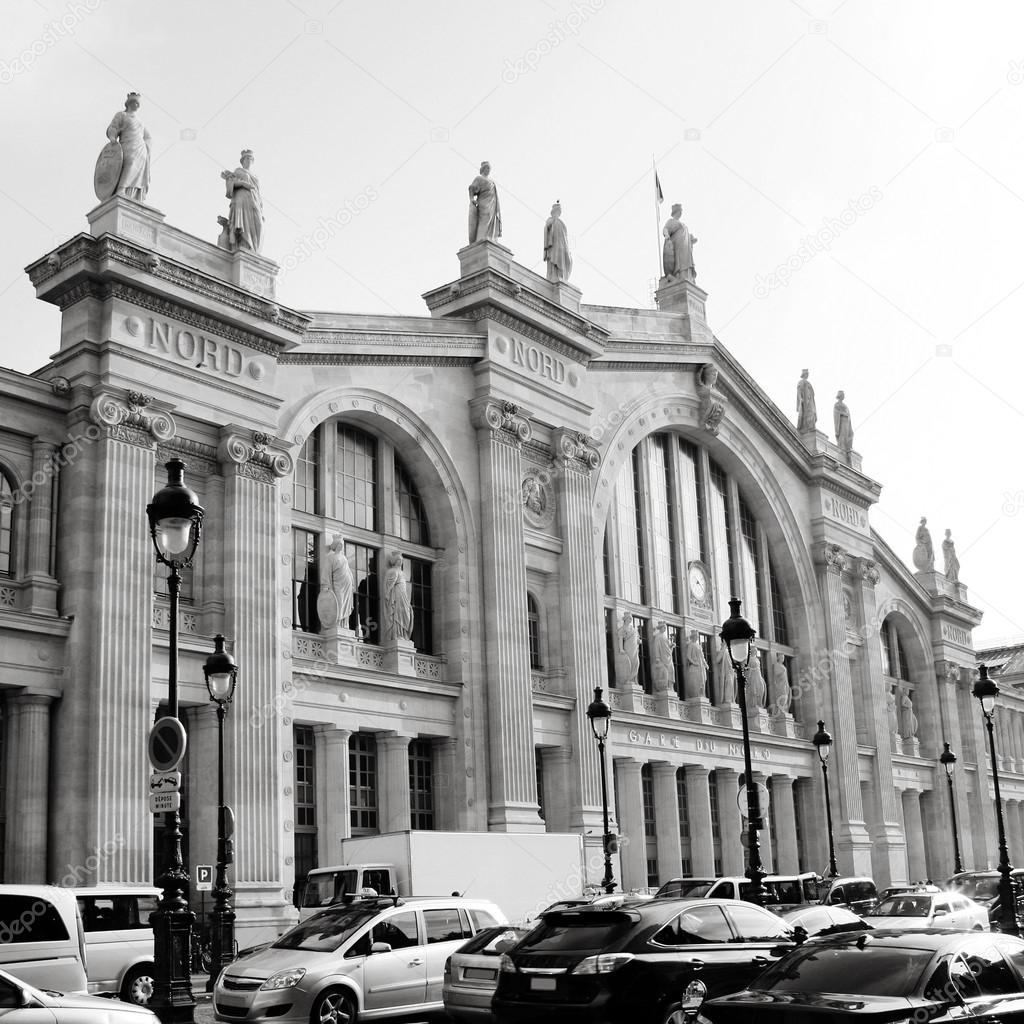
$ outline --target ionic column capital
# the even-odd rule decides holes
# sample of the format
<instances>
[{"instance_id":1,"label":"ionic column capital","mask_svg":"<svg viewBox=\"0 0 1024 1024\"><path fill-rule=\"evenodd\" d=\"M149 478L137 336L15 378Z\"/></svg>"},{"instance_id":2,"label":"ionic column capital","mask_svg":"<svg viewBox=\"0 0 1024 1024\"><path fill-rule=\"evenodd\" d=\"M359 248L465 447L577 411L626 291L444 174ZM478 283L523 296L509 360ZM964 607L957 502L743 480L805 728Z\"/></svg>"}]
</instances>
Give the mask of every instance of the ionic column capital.
<instances>
[{"instance_id":1,"label":"ionic column capital","mask_svg":"<svg viewBox=\"0 0 1024 1024\"><path fill-rule=\"evenodd\" d=\"M176 434L176 425L167 405L155 401L152 396L136 391L126 391L120 395L104 390L95 395L89 409L89 418L99 431L93 439L103 436L145 447L152 447L153 441L166 442ZM86 430L87 438L93 433L93 427Z\"/></svg>"},{"instance_id":2,"label":"ionic column capital","mask_svg":"<svg viewBox=\"0 0 1024 1024\"><path fill-rule=\"evenodd\" d=\"M532 437L532 430L528 418L520 412L519 406L511 402L487 398L471 404L471 421L478 430L489 431L492 438L518 448Z\"/></svg>"},{"instance_id":3,"label":"ionic column capital","mask_svg":"<svg viewBox=\"0 0 1024 1024\"><path fill-rule=\"evenodd\" d=\"M596 442L585 433L562 427L555 430L552 435L552 446L554 450L555 459L559 466L566 470L572 469L587 474L598 468L601 460Z\"/></svg>"},{"instance_id":4,"label":"ionic column capital","mask_svg":"<svg viewBox=\"0 0 1024 1024\"><path fill-rule=\"evenodd\" d=\"M292 456L286 451L284 442L263 432L248 430L233 423L222 428L217 453L222 464L229 468L233 468L237 474L268 483L273 483L276 479L289 475L293 469Z\"/></svg>"}]
</instances>

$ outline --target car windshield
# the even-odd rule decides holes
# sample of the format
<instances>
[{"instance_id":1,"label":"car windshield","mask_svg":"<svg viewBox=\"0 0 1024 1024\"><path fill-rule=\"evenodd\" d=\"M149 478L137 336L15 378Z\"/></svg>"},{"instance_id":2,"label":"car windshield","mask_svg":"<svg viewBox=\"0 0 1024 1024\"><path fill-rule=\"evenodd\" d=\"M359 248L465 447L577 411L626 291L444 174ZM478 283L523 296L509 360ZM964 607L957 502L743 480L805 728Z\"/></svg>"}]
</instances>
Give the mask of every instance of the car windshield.
<instances>
[{"instance_id":1,"label":"car windshield","mask_svg":"<svg viewBox=\"0 0 1024 1024\"><path fill-rule=\"evenodd\" d=\"M546 915L541 923L522 940L517 948L519 952L591 951L603 949L627 932L635 923L631 918L614 911L595 911L584 913L557 913Z\"/></svg>"},{"instance_id":2,"label":"car windshield","mask_svg":"<svg viewBox=\"0 0 1024 1024\"><path fill-rule=\"evenodd\" d=\"M955 891L975 900L984 901L996 898L998 894L999 878L995 877L967 877L953 882L951 888Z\"/></svg>"},{"instance_id":3,"label":"car windshield","mask_svg":"<svg viewBox=\"0 0 1024 1024\"><path fill-rule=\"evenodd\" d=\"M497 926L484 929L459 947L457 953L492 955L497 955L501 952L497 949L498 944L504 942L516 943L526 933L526 929L506 926Z\"/></svg>"},{"instance_id":4,"label":"car windshield","mask_svg":"<svg viewBox=\"0 0 1024 1024\"><path fill-rule=\"evenodd\" d=\"M375 917L379 912L379 908L375 907L352 907L335 910L328 910L315 915L287 932L272 944L272 948L295 949L330 952L334 951L363 925Z\"/></svg>"},{"instance_id":5,"label":"car windshield","mask_svg":"<svg viewBox=\"0 0 1024 1024\"><path fill-rule=\"evenodd\" d=\"M905 894L889 898L883 901L872 911L870 916L891 917L908 917L925 918L929 915L932 905L932 898L926 895Z\"/></svg>"},{"instance_id":6,"label":"car windshield","mask_svg":"<svg viewBox=\"0 0 1024 1024\"><path fill-rule=\"evenodd\" d=\"M705 896L715 882L713 879L683 879L669 882L658 891L657 895L669 895L676 897L698 898Z\"/></svg>"},{"instance_id":7,"label":"car windshield","mask_svg":"<svg viewBox=\"0 0 1024 1024\"><path fill-rule=\"evenodd\" d=\"M880 946L869 943L858 943L838 947L804 946L766 970L751 987L755 991L833 993L887 996L910 995L916 990L932 957L931 950L915 948Z\"/></svg>"}]
</instances>

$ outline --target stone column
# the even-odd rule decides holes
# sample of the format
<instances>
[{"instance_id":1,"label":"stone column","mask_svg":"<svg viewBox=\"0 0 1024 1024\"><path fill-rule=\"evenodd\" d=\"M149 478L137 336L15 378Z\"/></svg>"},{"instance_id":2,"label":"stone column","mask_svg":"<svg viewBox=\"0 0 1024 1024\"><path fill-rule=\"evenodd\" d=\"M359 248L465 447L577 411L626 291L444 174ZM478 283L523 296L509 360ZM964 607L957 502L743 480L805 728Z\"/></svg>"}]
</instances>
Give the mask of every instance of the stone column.
<instances>
[{"instance_id":1,"label":"stone column","mask_svg":"<svg viewBox=\"0 0 1024 1024\"><path fill-rule=\"evenodd\" d=\"M41 883L53 881L72 886L82 884L79 878L51 877L47 875L47 810L49 801L50 707L54 698L45 695L19 694L6 698L7 735L6 768L6 803L7 824L4 857L4 879L10 883ZM97 858L103 860L107 847L96 851ZM112 837L112 847L117 848L117 837Z\"/></svg>"},{"instance_id":2,"label":"stone column","mask_svg":"<svg viewBox=\"0 0 1024 1024\"><path fill-rule=\"evenodd\" d=\"M778 857L776 872L789 874L799 872L799 853L797 843L794 792L794 779L788 775L774 774L771 778L771 800L774 813Z\"/></svg>"},{"instance_id":3,"label":"stone column","mask_svg":"<svg viewBox=\"0 0 1024 1024\"><path fill-rule=\"evenodd\" d=\"M746 828L746 821L742 817L737 800L739 772L726 768L716 768L715 775L717 791L721 842L721 862L723 875L743 875L746 868L746 857L741 835Z\"/></svg>"},{"instance_id":4,"label":"stone column","mask_svg":"<svg viewBox=\"0 0 1024 1024\"><path fill-rule=\"evenodd\" d=\"M1015 799L1011 800L1004 799L1005 809L1005 822L1009 860L1012 866L1016 866L1021 863L1022 849L1024 849L1024 837L1022 837L1021 818L1021 801Z\"/></svg>"},{"instance_id":5,"label":"stone column","mask_svg":"<svg viewBox=\"0 0 1024 1024\"><path fill-rule=\"evenodd\" d=\"M920 803L920 791L907 789L901 793L907 849L907 881L918 881L927 878L927 864L924 840L924 831Z\"/></svg>"},{"instance_id":6,"label":"stone column","mask_svg":"<svg viewBox=\"0 0 1024 1024\"><path fill-rule=\"evenodd\" d=\"M686 765L684 769L690 829L692 872L694 876L715 876L715 871L710 797L709 770L701 765Z\"/></svg>"},{"instance_id":7,"label":"stone column","mask_svg":"<svg viewBox=\"0 0 1024 1024\"><path fill-rule=\"evenodd\" d=\"M772 874L776 873L774 865L774 858L770 836L770 813L764 817L765 828L759 833L761 859L765 872ZM767 778L763 773L753 772L754 782L767 787Z\"/></svg>"},{"instance_id":8,"label":"stone column","mask_svg":"<svg viewBox=\"0 0 1024 1024\"><path fill-rule=\"evenodd\" d=\"M659 876L659 882L663 882L682 873L681 866L681 852L680 825L676 778L676 765L661 762L652 764L655 805L655 818L657 825L657 841Z\"/></svg>"},{"instance_id":9,"label":"stone column","mask_svg":"<svg viewBox=\"0 0 1024 1024\"><path fill-rule=\"evenodd\" d=\"M433 740L434 758L434 794L435 828L446 831L459 830L460 826L457 806L458 788L455 783L457 742L454 738L437 738Z\"/></svg>"},{"instance_id":10,"label":"stone column","mask_svg":"<svg viewBox=\"0 0 1024 1024\"><path fill-rule=\"evenodd\" d=\"M204 705L181 707L181 715L186 729L187 741L185 759L180 769L183 774L182 787L187 793L187 822L182 814L183 825L188 831L188 848L192 877L195 864L215 865L217 857L217 833L218 829L217 794L218 749L216 706L209 702ZM234 781L225 763L225 801L231 806ZM228 705L225 727L225 742L234 725L233 705ZM191 895L191 908L198 913L202 902L200 894L193 891Z\"/></svg>"},{"instance_id":11,"label":"stone column","mask_svg":"<svg viewBox=\"0 0 1024 1024\"><path fill-rule=\"evenodd\" d=\"M377 744L379 764L380 832L393 832L410 828L409 746L411 737L393 734L377 734Z\"/></svg>"},{"instance_id":12,"label":"stone column","mask_svg":"<svg viewBox=\"0 0 1024 1024\"><path fill-rule=\"evenodd\" d=\"M543 760L543 772L546 783L544 795L545 811L545 827L548 832L566 832L572 830L573 809L579 805L572 804L572 795L576 790L574 785L576 768L576 762L573 749L569 747L540 747ZM598 831L602 829L604 825L598 825Z\"/></svg>"},{"instance_id":13,"label":"stone column","mask_svg":"<svg viewBox=\"0 0 1024 1024\"><path fill-rule=\"evenodd\" d=\"M643 796L641 778L641 762L630 759L615 758L621 836L620 841L620 852L622 876L621 887L623 891L647 885L646 849L643 813Z\"/></svg>"},{"instance_id":14,"label":"stone column","mask_svg":"<svg viewBox=\"0 0 1024 1024\"><path fill-rule=\"evenodd\" d=\"M543 831L536 795L532 709L532 683L527 645L525 546L523 536L521 446L532 435L529 423L512 403L487 399L474 405L473 420L477 430L481 488L481 537L484 592L483 620L486 654L489 784L488 828L497 831Z\"/></svg>"},{"instance_id":15,"label":"stone column","mask_svg":"<svg viewBox=\"0 0 1024 1024\"><path fill-rule=\"evenodd\" d=\"M349 741L352 731L327 725L319 725L314 728L315 744L317 791L316 795L318 819L317 830L318 865L330 866L341 862L341 841L351 835L349 791Z\"/></svg>"},{"instance_id":16,"label":"stone column","mask_svg":"<svg viewBox=\"0 0 1024 1024\"><path fill-rule=\"evenodd\" d=\"M240 923L250 926L275 927L292 913L283 893L285 855L291 853L291 836L285 834L284 819L291 817L291 807L284 807L279 778L284 764L292 758L292 728L279 716L260 715L260 709L276 707L279 676L291 677L290 649L282 651L281 636L267 625L282 620L278 589L291 571L281 555L290 555L289 536L279 533L281 498L277 481L292 472L292 459L267 435L229 425L222 430L218 453L224 478L223 523L208 523L208 534L223 546L225 631L244 683L236 690L235 703L240 722L260 716L260 727L234 730L226 740L226 758L234 784L236 909Z\"/></svg>"},{"instance_id":17,"label":"stone column","mask_svg":"<svg viewBox=\"0 0 1024 1024\"><path fill-rule=\"evenodd\" d=\"M56 615L56 597L59 585L51 570L50 544L53 521L52 503L56 473L55 457L57 449L53 443L37 438L32 441L32 490L29 511L27 536L27 578L29 585L27 611L32 614ZM87 438L83 437L72 443L77 454L80 445L89 443Z\"/></svg>"}]
</instances>

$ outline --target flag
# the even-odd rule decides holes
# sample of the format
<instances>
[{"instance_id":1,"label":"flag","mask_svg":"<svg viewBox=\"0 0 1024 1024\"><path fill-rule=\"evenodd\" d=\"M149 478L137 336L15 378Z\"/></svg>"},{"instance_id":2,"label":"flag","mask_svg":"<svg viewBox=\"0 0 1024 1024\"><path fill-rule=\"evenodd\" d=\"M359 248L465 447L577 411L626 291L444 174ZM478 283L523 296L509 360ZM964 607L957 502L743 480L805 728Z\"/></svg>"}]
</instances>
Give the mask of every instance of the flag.
<instances>
[{"instance_id":1,"label":"flag","mask_svg":"<svg viewBox=\"0 0 1024 1024\"><path fill-rule=\"evenodd\" d=\"M659 205L663 202L664 196L657 171L655 169L655 188L656 200Z\"/></svg>"}]
</instances>

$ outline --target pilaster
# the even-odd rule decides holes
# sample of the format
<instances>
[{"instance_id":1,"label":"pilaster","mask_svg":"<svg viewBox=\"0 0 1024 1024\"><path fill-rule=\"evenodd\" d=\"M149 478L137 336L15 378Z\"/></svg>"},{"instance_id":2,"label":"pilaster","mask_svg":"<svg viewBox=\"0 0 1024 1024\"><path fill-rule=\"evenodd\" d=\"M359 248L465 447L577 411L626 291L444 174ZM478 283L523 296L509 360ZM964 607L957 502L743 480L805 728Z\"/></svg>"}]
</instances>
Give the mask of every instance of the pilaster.
<instances>
[{"instance_id":1,"label":"pilaster","mask_svg":"<svg viewBox=\"0 0 1024 1024\"><path fill-rule=\"evenodd\" d=\"M682 873L680 826L676 776L677 770L675 765L666 763L656 763L652 766L655 806L655 819L657 823L657 847L660 878L664 880Z\"/></svg>"},{"instance_id":2,"label":"pilaster","mask_svg":"<svg viewBox=\"0 0 1024 1024\"><path fill-rule=\"evenodd\" d=\"M4 880L10 883L41 883L57 880L47 877L47 813L49 796L50 726L50 709L53 697L33 694L17 694L6 699L7 731L6 773L7 823L4 857ZM61 879L64 885L82 884L76 880Z\"/></svg>"},{"instance_id":3,"label":"pilaster","mask_svg":"<svg viewBox=\"0 0 1024 1024\"><path fill-rule=\"evenodd\" d=\"M56 615L56 598L59 585L53 574L50 562L50 541L53 517L52 502L56 472L55 456L57 449L55 445L37 438L32 441L32 482L42 481L33 489L29 512L27 577L28 587L25 608L31 614Z\"/></svg>"}]
</instances>

